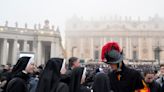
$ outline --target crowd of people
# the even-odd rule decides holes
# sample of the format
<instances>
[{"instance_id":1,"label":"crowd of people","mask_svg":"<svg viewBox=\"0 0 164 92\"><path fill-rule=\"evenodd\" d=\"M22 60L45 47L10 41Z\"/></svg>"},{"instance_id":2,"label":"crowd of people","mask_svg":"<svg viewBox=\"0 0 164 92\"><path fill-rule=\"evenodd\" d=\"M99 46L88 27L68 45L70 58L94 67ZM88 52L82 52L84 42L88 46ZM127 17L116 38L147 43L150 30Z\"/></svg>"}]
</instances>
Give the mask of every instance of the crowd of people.
<instances>
[{"instance_id":1,"label":"crowd of people","mask_svg":"<svg viewBox=\"0 0 164 92\"><path fill-rule=\"evenodd\" d=\"M160 68L150 65L126 65L124 62L122 52L119 46L116 42L109 42L103 46L102 51L101 59L104 64L93 64L81 65L79 58L75 57L70 57L68 61L67 61L62 58L50 58L45 65L41 65L38 67L36 67L35 62L33 57L24 56L19 58L17 62L14 66L9 65L5 65L1 66L0 73L0 92L164 92L164 65L161 65ZM65 63L68 62L68 65Z\"/></svg>"}]
</instances>

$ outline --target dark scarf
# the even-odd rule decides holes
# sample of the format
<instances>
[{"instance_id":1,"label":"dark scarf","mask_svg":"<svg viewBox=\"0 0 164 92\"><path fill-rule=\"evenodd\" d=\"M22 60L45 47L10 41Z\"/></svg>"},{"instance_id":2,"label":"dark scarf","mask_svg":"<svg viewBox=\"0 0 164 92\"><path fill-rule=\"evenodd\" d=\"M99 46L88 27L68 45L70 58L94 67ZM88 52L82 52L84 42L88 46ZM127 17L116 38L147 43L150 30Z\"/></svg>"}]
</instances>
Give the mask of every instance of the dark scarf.
<instances>
[{"instance_id":1,"label":"dark scarf","mask_svg":"<svg viewBox=\"0 0 164 92\"><path fill-rule=\"evenodd\" d=\"M56 92L56 90L61 78L60 71L62 66L63 60L64 59L58 58L52 58L49 60L48 61L45 67L45 68L42 73L40 77L39 82L37 87L36 92Z\"/></svg>"}]
</instances>

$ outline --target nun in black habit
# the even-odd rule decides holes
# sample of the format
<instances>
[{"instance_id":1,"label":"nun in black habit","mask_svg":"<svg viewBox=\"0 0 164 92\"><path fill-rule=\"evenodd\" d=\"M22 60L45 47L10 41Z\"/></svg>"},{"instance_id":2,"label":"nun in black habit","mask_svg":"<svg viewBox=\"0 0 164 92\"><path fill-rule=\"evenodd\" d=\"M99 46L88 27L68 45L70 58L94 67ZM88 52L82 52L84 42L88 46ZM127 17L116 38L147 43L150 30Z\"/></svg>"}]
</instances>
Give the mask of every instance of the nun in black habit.
<instances>
[{"instance_id":1,"label":"nun in black habit","mask_svg":"<svg viewBox=\"0 0 164 92\"><path fill-rule=\"evenodd\" d=\"M12 73L12 78L9 82L7 86L6 92L29 92L28 89L28 81L30 77L29 78L29 74L33 73L34 67L35 69L34 64L34 58L32 57L21 57L13 68Z\"/></svg>"},{"instance_id":2,"label":"nun in black habit","mask_svg":"<svg viewBox=\"0 0 164 92\"><path fill-rule=\"evenodd\" d=\"M84 81L85 83L86 73L86 68L80 67L73 69L70 82L70 92L91 92L91 89L90 89L85 86L83 86Z\"/></svg>"},{"instance_id":3,"label":"nun in black habit","mask_svg":"<svg viewBox=\"0 0 164 92\"><path fill-rule=\"evenodd\" d=\"M104 73L97 73L94 80L93 87L93 92L111 92L109 82L109 80L108 76Z\"/></svg>"},{"instance_id":4,"label":"nun in black habit","mask_svg":"<svg viewBox=\"0 0 164 92\"><path fill-rule=\"evenodd\" d=\"M43 71L40 77L39 82L37 87L36 92L69 92L69 88L65 83L61 82L61 74L62 74L66 72L65 67L65 61L63 59L59 58L51 58L47 63L44 70Z\"/></svg>"}]
</instances>

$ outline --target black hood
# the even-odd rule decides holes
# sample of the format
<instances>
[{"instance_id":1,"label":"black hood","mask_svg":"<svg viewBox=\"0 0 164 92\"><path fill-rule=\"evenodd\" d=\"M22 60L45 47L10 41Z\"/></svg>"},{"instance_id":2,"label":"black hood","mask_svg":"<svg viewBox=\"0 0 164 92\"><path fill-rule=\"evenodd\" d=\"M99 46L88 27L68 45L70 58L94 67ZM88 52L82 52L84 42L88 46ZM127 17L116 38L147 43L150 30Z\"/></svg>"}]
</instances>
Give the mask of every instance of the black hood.
<instances>
[{"instance_id":1,"label":"black hood","mask_svg":"<svg viewBox=\"0 0 164 92\"><path fill-rule=\"evenodd\" d=\"M19 58L15 66L13 67L12 72L13 76L14 76L23 71L23 69L24 71L30 59L30 57L22 57L20 58Z\"/></svg>"},{"instance_id":2,"label":"black hood","mask_svg":"<svg viewBox=\"0 0 164 92\"><path fill-rule=\"evenodd\" d=\"M109 83L109 79L107 75L103 73L98 73L95 77L93 85L93 91L96 92L110 92L110 88L111 88Z\"/></svg>"},{"instance_id":3,"label":"black hood","mask_svg":"<svg viewBox=\"0 0 164 92\"><path fill-rule=\"evenodd\" d=\"M39 81L36 92L56 92L56 90L57 86L60 81L60 71L62 66L63 60L64 59L58 58L52 58L49 60L48 61L45 67L45 68L42 73L40 78Z\"/></svg>"},{"instance_id":4,"label":"black hood","mask_svg":"<svg viewBox=\"0 0 164 92\"><path fill-rule=\"evenodd\" d=\"M73 69L70 83L70 92L80 92L81 81L84 69L83 67L80 67Z\"/></svg>"}]
</instances>

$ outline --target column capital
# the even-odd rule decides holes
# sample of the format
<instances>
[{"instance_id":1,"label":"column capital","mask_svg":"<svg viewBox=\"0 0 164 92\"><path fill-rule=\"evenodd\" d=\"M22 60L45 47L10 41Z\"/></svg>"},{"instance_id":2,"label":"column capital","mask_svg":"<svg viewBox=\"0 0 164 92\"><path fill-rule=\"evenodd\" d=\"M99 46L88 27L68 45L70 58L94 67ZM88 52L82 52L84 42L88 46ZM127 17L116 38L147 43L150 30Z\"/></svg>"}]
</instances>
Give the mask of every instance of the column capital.
<instances>
[{"instance_id":1,"label":"column capital","mask_svg":"<svg viewBox=\"0 0 164 92\"><path fill-rule=\"evenodd\" d=\"M54 41L51 41L51 43L56 43L56 40L52 40Z\"/></svg>"},{"instance_id":2,"label":"column capital","mask_svg":"<svg viewBox=\"0 0 164 92\"><path fill-rule=\"evenodd\" d=\"M18 39L13 39L14 41L18 41Z\"/></svg>"}]
</instances>

